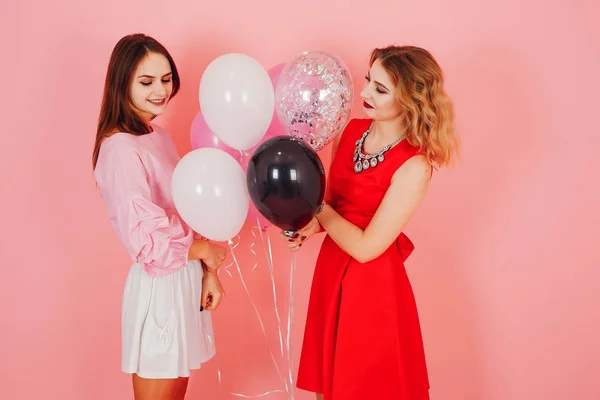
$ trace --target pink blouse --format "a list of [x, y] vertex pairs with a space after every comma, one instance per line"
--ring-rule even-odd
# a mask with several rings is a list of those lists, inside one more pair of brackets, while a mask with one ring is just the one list
[[107, 207], [112, 225], [117, 234], [126, 247], [133, 262], [141, 264], [147, 273], [156, 277], [161, 277], [188, 264], [188, 251], [196, 235], [180, 218], [174, 206], [171, 195], [171, 179], [174, 169], [180, 158], [168, 132], [153, 123], [153, 132], [146, 135], [136, 136], [126, 133], [118, 133], [106, 138], [102, 144], [94, 176]]

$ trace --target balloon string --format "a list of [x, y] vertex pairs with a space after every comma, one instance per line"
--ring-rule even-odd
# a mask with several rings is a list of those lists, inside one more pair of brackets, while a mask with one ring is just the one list
[[293, 279], [296, 267], [296, 254], [292, 252], [291, 265], [289, 279], [289, 300], [287, 332], [287, 343], [288, 365], [288, 372], [289, 386], [291, 390], [288, 392], [290, 397], [289, 398], [290, 400], [294, 400], [294, 393], [293, 370], [293, 354], [291, 340], [291, 334], [292, 324], [294, 316], [294, 306], [293, 283]]
[[254, 248], [256, 245], [256, 241], [257, 237], [253, 226], [251, 229], [252, 236], [253, 238], [251, 243], [249, 247], [255, 261], [254, 264], [250, 270], [255, 271], [258, 266], [258, 259], [257, 254]]
[[[220, 278], [220, 273], [221, 269], [225, 271], [229, 276], [231, 278], [233, 278], [233, 276], [229, 270], [229, 268], [233, 266], [234, 262], [233, 261], [224, 267], [217, 270], [217, 274]], [[233, 249], [237, 248], [237, 247], [240, 243], [240, 238], [239, 233], [237, 236], [236, 234], [237, 243], [233, 244], [233, 241], [231, 240], [228, 241], [229, 246]]]
[[[278, 326], [280, 352], [282, 358], [284, 354], [284, 349], [282, 327], [281, 319], [279, 310], [278, 305], [274, 271], [272, 249], [270, 236], [268, 232], [266, 232], [267, 240], [267, 251], [265, 251], [265, 255], [270, 275], [272, 286], [274, 308]], [[260, 227], [260, 222], [257, 216], [257, 224], [262, 244], [264, 250], [265, 246], [265, 242], [264, 238], [263, 231]]]
[[[218, 359], [215, 360], [215, 361], [217, 365], [217, 371], [218, 381], [220, 385], [223, 385], [222, 378], [222, 374], [220, 368]], [[215, 342], [211, 332], [206, 332], [206, 337], [213, 347], [215, 346]]]
[[270, 391], [259, 394], [254, 396], [250, 396], [237, 393], [229, 393], [233, 396], [250, 399], [263, 397], [266, 396], [276, 393], [281, 393], [285, 391], [281, 390], [272, 390], [274, 391]]
[[268, 346], [268, 340], [265, 327], [259, 312], [258, 308], [253, 300], [245, 281], [234, 250], [233, 242], [230, 239], [229, 243], [231, 251], [233, 262], [240, 277], [240, 280], [247, 295], [253, 307], [262, 330], [263, 336], [267, 344], [271, 358], [274, 364], [277, 373], [282, 382], [286, 388], [286, 391], [289, 392], [287, 383], [283, 377], [280, 370], [270, 346]]

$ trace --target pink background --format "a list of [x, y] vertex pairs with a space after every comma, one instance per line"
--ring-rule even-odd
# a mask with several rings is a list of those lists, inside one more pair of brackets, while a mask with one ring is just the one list
[[[417, 246], [407, 266], [414, 285], [422, 321], [434, 400], [584, 400], [600, 398], [600, 315], [598, 311], [599, 273], [600, 203], [596, 158], [600, 141], [598, 118], [600, 55], [597, 1], [494, 1], [341, 1], [305, 0], [297, 2], [235, 1], [224, 2], [176, 1], [21, 1], [3, 5], [1, 82], [3, 87], [0, 149], [2, 228], [0, 235], [0, 294], [0, 397], [4, 399], [110, 400], [131, 398], [129, 377], [120, 372], [120, 300], [130, 261], [110, 227], [102, 201], [92, 179], [90, 159], [108, 56], [122, 35], [140, 30], [156, 37], [170, 49], [181, 70], [183, 89], [160, 122], [173, 133], [181, 154], [189, 150], [189, 128], [198, 107], [197, 92], [202, 71], [215, 57], [230, 52], [245, 52], [269, 67], [288, 60], [301, 51], [320, 48], [336, 53], [349, 64], [357, 86], [361, 85], [370, 48], [392, 44], [417, 44], [432, 50], [446, 71], [448, 89], [455, 100], [464, 154], [459, 166], [436, 175], [425, 203], [406, 230]], [[250, 303], [237, 277], [224, 276], [223, 281], [229, 296], [214, 317], [219, 356], [193, 375], [189, 399], [226, 399], [228, 391], [251, 395], [280, 387]], [[252, 233], [246, 228], [236, 252], [259, 309], [264, 313], [270, 347], [278, 351], [268, 278], [263, 260], [253, 272]], [[296, 352], [300, 348], [310, 282], [320, 240], [314, 240], [299, 254], [296, 278], [296, 316], [292, 337]], [[286, 273], [292, 260], [271, 228], [281, 311], [285, 318]], [[297, 400], [312, 399], [310, 394], [297, 390]], [[222, 371], [223, 384], [217, 382], [217, 367]], [[361, 116], [358, 98], [353, 116]], [[255, 251], [264, 259], [260, 243]], [[265, 398], [284, 399], [283, 394]]]

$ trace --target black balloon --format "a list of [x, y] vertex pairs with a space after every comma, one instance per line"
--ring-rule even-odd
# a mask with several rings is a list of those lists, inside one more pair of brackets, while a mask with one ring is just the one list
[[288, 232], [300, 230], [306, 226], [314, 216], [323, 200], [325, 191], [325, 173], [321, 160], [313, 149], [306, 143], [300, 139], [288, 136], [277, 136], [267, 140], [255, 150], [248, 165], [247, 174], [247, 184], [251, 200], [259, 212], [274, 225]]

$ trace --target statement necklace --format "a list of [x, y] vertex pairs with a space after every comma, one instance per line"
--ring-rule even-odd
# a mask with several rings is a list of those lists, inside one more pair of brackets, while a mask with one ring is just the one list
[[363, 134], [360, 139], [356, 141], [356, 146], [353, 158], [355, 172], [359, 173], [370, 168], [374, 168], [381, 163], [385, 161], [384, 153], [389, 150], [405, 138], [405, 134], [404, 134], [393, 142], [374, 154], [363, 154], [363, 148], [364, 142], [373, 127], [373, 122], [368, 128]]

